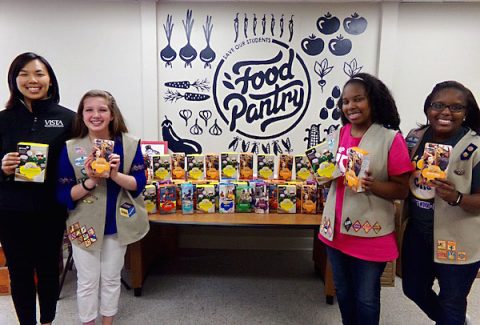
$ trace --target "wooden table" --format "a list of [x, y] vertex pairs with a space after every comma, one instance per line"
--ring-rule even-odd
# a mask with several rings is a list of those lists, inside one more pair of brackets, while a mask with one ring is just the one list
[[331, 268], [326, 257], [325, 247], [318, 239], [318, 230], [321, 218], [321, 214], [285, 214], [271, 213], [267, 214], [245, 213], [222, 214], [218, 213], [205, 214], [197, 213], [184, 215], [179, 212], [175, 214], [156, 214], [150, 215], [151, 230], [142, 240], [129, 246], [126, 259], [126, 266], [130, 271], [130, 280], [135, 296], [141, 296], [143, 282], [150, 266], [160, 255], [174, 256], [178, 246], [178, 227], [185, 226], [243, 227], [266, 228], [288, 228], [313, 229], [313, 259], [315, 268], [324, 279], [326, 302], [332, 305], [335, 292]]

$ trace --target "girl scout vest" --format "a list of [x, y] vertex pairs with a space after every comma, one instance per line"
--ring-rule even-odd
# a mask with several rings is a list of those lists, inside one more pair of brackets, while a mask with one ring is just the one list
[[[84, 197], [77, 201], [75, 209], [69, 212], [69, 216], [67, 220], [67, 229], [70, 241], [75, 245], [81, 248], [89, 250], [101, 250], [103, 241], [106, 215], [107, 187], [106, 179], [102, 179], [98, 184], [97, 187]], [[133, 198], [129, 191], [122, 188], [118, 196], [116, 206], [116, 222], [118, 239], [123, 246], [137, 241], [144, 237], [149, 229], [149, 222], [143, 199], [141, 195]], [[82, 171], [84, 167], [83, 163], [78, 163], [85, 161], [86, 155], [92, 152], [92, 145], [88, 136], [81, 139], [73, 139], [66, 142], [69, 160], [74, 170], [77, 181], [79, 182], [85, 177]], [[123, 160], [123, 171], [119, 171], [127, 174], [131, 170], [132, 164], [137, 148], [139, 140], [127, 134], [122, 134], [122, 142], [124, 155]]]
[[[385, 199], [368, 192], [355, 193], [351, 189], [347, 188], [345, 190], [342, 212], [340, 233], [362, 237], [378, 237], [386, 235], [394, 231], [394, 204], [392, 200]], [[387, 168], [388, 154], [392, 143], [397, 132], [393, 130], [387, 129], [380, 125], [376, 124], [372, 124], [360, 141], [359, 147], [369, 152], [371, 156], [369, 170], [376, 180], [384, 181], [388, 180], [388, 172]], [[331, 184], [320, 226], [320, 234], [329, 240], [333, 240], [335, 220], [336, 188], [337, 190], [336, 179]], [[337, 131], [335, 137], [335, 145], [334, 152], [337, 152], [340, 135], [340, 131]], [[339, 170], [338, 165], [335, 169]]]
[[[459, 206], [450, 206], [446, 201], [435, 195], [434, 204], [434, 261], [438, 263], [447, 264], [468, 264], [480, 261], [480, 213], [475, 213], [467, 212]], [[452, 151], [447, 169], [447, 179], [454, 183], [456, 189], [462, 193], [467, 194], [471, 194], [472, 170], [480, 162], [480, 153], [478, 149], [480, 146], [480, 138], [476, 132], [469, 130], [455, 146]], [[411, 130], [407, 137], [408, 142], [415, 144], [410, 151], [410, 156], [413, 157], [425, 133], [428, 128]], [[407, 217], [408, 209], [404, 207], [403, 211], [404, 217]]]

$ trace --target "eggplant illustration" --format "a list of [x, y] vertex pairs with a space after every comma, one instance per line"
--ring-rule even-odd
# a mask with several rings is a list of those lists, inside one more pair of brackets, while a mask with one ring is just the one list
[[173, 152], [183, 152], [186, 154], [198, 154], [202, 152], [202, 148], [200, 144], [192, 140], [184, 139], [179, 137], [173, 129], [171, 121], [165, 115], [165, 120], [161, 123], [162, 131], [162, 136], [163, 140], [168, 142], [168, 148]]
[[189, 67], [193, 67], [192, 66], [191, 62], [194, 61], [197, 56], [197, 52], [193, 46], [190, 43], [191, 34], [194, 21], [194, 19], [192, 19], [192, 10], [188, 9], [187, 12], [186, 21], [182, 20], [183, 25], [186, 33], [187, 43], [185, 46], [180, 49], [179, 53], [180, 57], [185, 63], [185, 68], [189, 66]]
[[172, 15], [167, 15], [167, 19], [166, 24], [163, 24], [164, 29], [165, 31], [168, 44], [165, 48], [161, 50], [160, 54], [160, 58], [165, 62], [165, 67], [172, 67], [172, 66], [171, 62], [174, 61], [177, 55], [176, 51], [171, 47], [170, 43], [174, 25], [172, 22]]

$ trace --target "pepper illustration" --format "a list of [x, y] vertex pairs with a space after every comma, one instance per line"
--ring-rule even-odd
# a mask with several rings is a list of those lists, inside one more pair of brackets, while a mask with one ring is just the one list
[[202, 148], [200, 144], [192, 140], [184, 139], [179, 137], [175, 132], [172, 127], [172, 123], [165, 115], [165, 120], [161, 123], [162, 129], [162, 134], [163, 140], [168, 142], [168, 148], [173, 152], [183, 152], [186, 154], [198, 154], [202, 152]]

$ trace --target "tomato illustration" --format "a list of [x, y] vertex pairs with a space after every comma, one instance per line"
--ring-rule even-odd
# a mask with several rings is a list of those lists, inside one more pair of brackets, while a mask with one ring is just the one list
[[348, 17], [343, 20], [343, 26], [346, 32], [353, 35], [358, 35], [362, 33], [366, 30], [367, 26], [367, 21], [364, 17], [360, 17], [355, 11], [355, 13], [350, 16], [352, 17]]
[[335, 38], [329, 41], [329, 49], [332, 54], [338, 56], [342, 56], [347, 54], [351, 51], [352, 47], [352, 42], [348, 39], [344, 38], [341, 34]]
[[340, 21], [337, 17], [333, 16], [328, 12], [322, 17], [318, 18], [317, 23], [317, 27], [320, 32], [326, 35], [330, 35], [338, 31], [338, 30], [340, 26]]
[[321, 38], [317, 38], [316, 36], [312, 34], [312, 35], [308, 37], [303, 39], [301, 42], [301, 47], [304, 52], [309, 55], [314, 56], [319, 54], [323, 51], [324, 47], [324, 42]]

